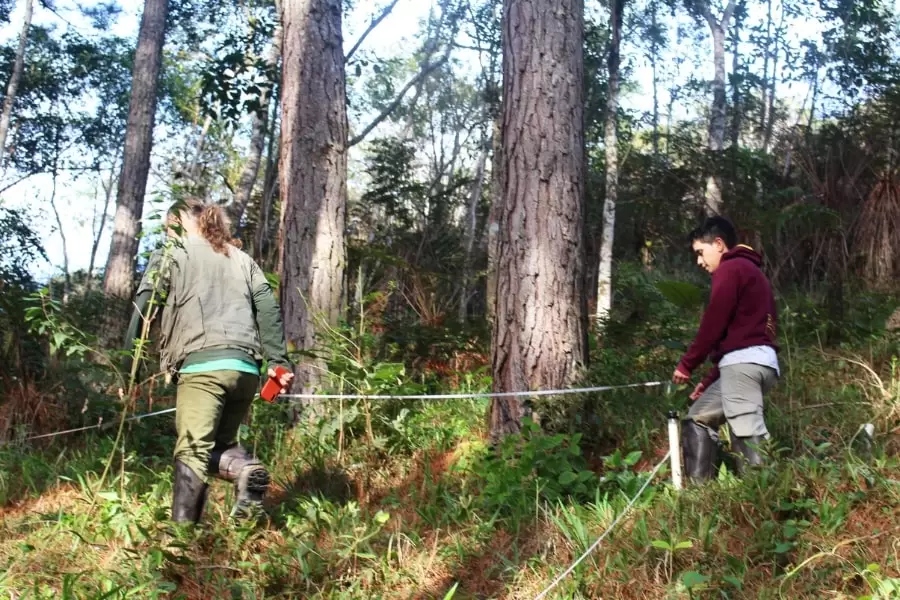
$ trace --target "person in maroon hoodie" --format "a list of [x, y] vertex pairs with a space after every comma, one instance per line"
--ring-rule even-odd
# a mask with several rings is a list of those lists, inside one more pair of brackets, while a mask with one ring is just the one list
[[699, 265], [712, 275], [711, 295], [695, 339], [676, 367], [672, 379], [675, 384], [689, 383], [693, 372], [709, 357], [714, 366], [689, 394], [692, 402], [687, 419], [682, 421], [682, 441], [686, 474], [693, 480], [709, 479], [715, 476], [719, 427], [725, 422], [729, 424], [732, 449], [739, 454], [738, 471], [742, 470], [744, 461], [754, 466], [762, 462], [758, 449], [759, 444], [770, 437], [763, 415], [763, 397], [776, 383], [780, 373], [777, 355], [777, 317], [776, 306], [770, 283], [760, 268], [761, 256], [747, 245], [738, 245], [735, 229], [727, 219], [716, 216], [691, 233], [690, 240]]

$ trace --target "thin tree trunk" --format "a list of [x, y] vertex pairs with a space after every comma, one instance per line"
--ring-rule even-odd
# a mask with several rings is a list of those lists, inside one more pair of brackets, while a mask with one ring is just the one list
[[107, 344], [114, 344], [124, 332], [127, 316], [127, 304], [133, 289], [134, 267], [138, 249], [144, 198], [150, 165], [150, 155], [157, 102], [157, 92], [168, 7], [168, 0], [146, 0], [140, 26], [135, 57], [129, 113], [127, 121], [121, 175], [118, 182], [116, 216], [104, 281], [104, 292], [113, 304], [107, 315], [103, 336]]
[[763, 71], [762, 78], [760, 82], [760, 121], [758, 135], [763, 136], [766, 129], [767, 117], [767, 96], [769, 65], [770, 56], [769, 49], [771, 45], [772, 11], [772, 0], [766, 0], [767, 12], [766, 29], [765, 46], [763, 49]]
[[204, 120], [202, 127], [195, 144], [192, 160], [187, 170], [187, 175], [196, 187], [198, 182], [199, 174], [199, 166], [202, 153], [208, 133], [212, 123], [212, 116], [207, 115]]
[[818, 97], [819, 87], [818, 64], [817, 62], [817, 68], [814, 77], [812, 94], [809, 117], [807, 124], [807, 135], [811, 134], [815, 116], [815, 110]]
[[[280, 291], [287, 341], [298, 350], [310, 350], [318, 345], [317, 329], [325, 323], [335, 326], [342, 312], [345, 298], [344, 286], [347, 155], [347, 124], [344, 59], [342, 40], [342, 0], [285, 0], [284, 5], [284, 42], [281, 153], [282, 243], [279, 255], [282, 275]], [[310, 391], [317, 384], [320, 365], [304, 359], [296, 368], [296, 379], [303, 391]]]
[[[586, 362], [586, 343], [584, 289], [584, 207], [583, 52], [584, 20], [582, 0], [505, 0], [502, 32], [504, 74], [502, 216], [499, 245], [497, 306], [492, 347], [493, 387], [495, 391], [520, 391], [568, 386]], [[491, 406], [490, 425], [492, 439], [520, 431], [523, 417], [532, 411], [518, 398], [495, 398]]]
[[734, 152], [732, 163], [733, 177], [736, 177], [737, 153], [740, 143], [742, 109], [740, 91], [740, 58], [739, 49], [742, 20], [742, 16], [744, 3], [742, 2], [741, 7], [737, 10], [735, 20], [735, 30], [733, 38], [732, 49], [733, 58], [732, 67], [732, 125], [731, 138], [732, 148]]
[[488, 215], [487, 232], [486, 307], [487, 318], [489, 322], [493, 322], [496, 313], [497, 271], [498, 248], [502, 214], [502, 177], [504, 166], [503, 162], [502, 131], [502, 110], [498, 110], [493, 122], [492, 135], [492, 155], [490, 189], [491, 204]]
[[278, 159], [280, 144], [280, 135], [278, 129], [278, 118], [279, 102], [273, 104], [265, 171], [263, 179], [263, 189], [261, 205], [259, 210], [254, 247], [257, 261], [263, 262], [271, 245], [270, 234], [272, 227], [272, 217], [274, 200], [277, 189], [278, 179]]
[[477, 227], [477, 209], [481, 199], [487, 159], [490, 147], [486, 139], [482, 139], [482, 148], [477, 162], [475, 178], [471, 188], [467, 213], [464, 251], [465, 259], [463, 265], [463, 275], [458, 316], [459, 323], [463, 323], [467, 320], [468, 306], [472, 273], [471, 262]]
[[[772, 61], [772, 74], [769, 83], [767, 119], [764, 136], [762, 152], [767, 153], [771, 143], [776, 115], [775, 114], [775, 100], [778, 74], [777, 69], [779, 57], [781, 36], [783, 31], [784, 14], [782, 5], [782, 11], [781, 22], [777, 30], [774, 45]], [[766, 52], [769, 52], [767, 47]]]
[[707, 212], [711, 214], [720, 214], [722, 210], [722, 184], [718, 165], [724, 146], [727, 100], [726, 93], [725, 46], [726, 33], [735, 7], [735, 0], [730, 0], [720, 21], [712, 15], [708, 2], [704, 1], [698, 4], [709, 26], [713, 41], [714, 75], [712, 87], [713, 93], [708, 134], [708, 144], [714, 163], [706, 184], [706, 196]]
[[0, 115], [0, 161], [5, 162], [6, 152], [6, 144], [12, 112], [19, 84], [24, 67], [24, 58], [33, 12], [33, 0], [25, 0], [25, 12], [23, 25], [21, 30], [12, 73], [7, 88], [2, 111]]
[[86, 285], [86, 290], [91, 290], [93, 286], [93, 273], [95, 266], [96, 257], [108, 215], [109, 205], [111, 201], [113, 186], [115, 182], [115, 177], [118, 166], [119, 153], [122, 148], [117, 148], [110, 171], [109, 177], [106, 183], [101, 183], [104, 194], [104, 201], [99, 223], [93, 237], [88, 270], [88, 277]]
[[[245, 164], [240, 177], [234, 201], [229, 209], [229, 214], [235, 231], [239, 230], [241, 221], [251, 198], [257, 179], [266, 140], [270, 95], [266, 94], [261, 99], [259, 110], [252, 115], [251, 136], [248, 160]], [[276, 68], [281, 55], [282, 37], [283, 32], [280, 19], [278, 20], [273, 33], [272, 45], [266, 60], [268, 67], [273, 70]], [[276, 10], [280, 15], [280, 0], [276, 5]]]
[[658, 55], [658, 38], [659, 34], [658, 29], [657, 15], [658, 9], [658, 0], [651, 0], [651, 23], [652, 33], [650, 62], [651, 62], [653, 94], [652, 123], [653, 132], [652, 141], [654, 158], [659, 157], [659, 112], [658, 89], [659, 85], [657, 67]]
[[64, 285], [62, 302], [64, 305], [68, 304], [72, 286], [71, 281], [71, 275], [69, 265], [69, 257], [67, 241], [61, 216], [56, 203], [58, 174], [57, 165], [55, 159], [52, 174], [52, 184], [50, 200], [50, 204], [55, 216], [62, 244]]
[[608, 317], [612, 302], [612, 267], [618, 182], [617, 121], [621, 31], [625, 0], [614, 0], [610, 5], [610, 47], [608, 59], [608, 92], [604, 142], [605, 148], [606, 176], [606, 187], [602, 218], [602, 228], [597, 285], [596, 321], [600, 327]]

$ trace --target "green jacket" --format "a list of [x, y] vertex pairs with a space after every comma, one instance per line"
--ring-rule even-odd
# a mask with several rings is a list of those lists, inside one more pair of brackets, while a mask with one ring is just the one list
[[[142, 319], [151, 314], [156, 305], [161, 305], [161, 368], [165, 373], [174, 374], [184, 366], [225, 358], [239, 358], [260, 364], [263, 357], [271, 364], [292, 368], [287, 354], [280, 311], [268, 282], [259, 266], [243, 251], [229, 246], [229, 256], [216, 252], [204, 238], [187, 235], [167, 251], [157, 250], [151, 256], [136, 295], [136, 307], [129, 326], [126, 341], [130, 349], [140, 334]], [[151, 296], [155, 306], [150, 306]]]

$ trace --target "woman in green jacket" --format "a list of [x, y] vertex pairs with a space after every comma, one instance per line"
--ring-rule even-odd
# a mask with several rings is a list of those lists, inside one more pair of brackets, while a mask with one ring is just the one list
[[162, 305], [160, 345], [162, 369], [177, 381], [175, 467], [172, 518], [176, 522], [198, 522], [206, 502], [210, 475], [235, 483], [236, 499], [232, 516], [251, 516], [260, 508], [270, 477], [264, 465], [237, 443], [237, 433], [259, 388], [262, 359], [267, 359], [269, 376], [275, 377], [274, 366], [284, 366], [289, 372], [278, 379], [283, 392], [290, 386], [293, 368], [287, 356], [280, 310], [262, 270], [231, 237], [228, 221], [221, 207], [192, 199], [174, 204], [167, 215], [167, 234], [171, 243], [153, 253], [138, 289], [127, 341], [133, 345], [143, 319], [152, 314], [151, 297]]

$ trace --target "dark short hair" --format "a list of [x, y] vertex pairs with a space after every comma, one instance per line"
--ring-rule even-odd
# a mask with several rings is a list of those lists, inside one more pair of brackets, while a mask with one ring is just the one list
[[690, 235], [689, 243], [699, 240], [705, 243], [710, 243], [714, 242], [716, 238], [721, 238], [729, 250], [737, 244], [737, 235], [734, 227], [729, 220], [720, 216], [715, 216], [707, 219], [703, 225], [693, 230]]

